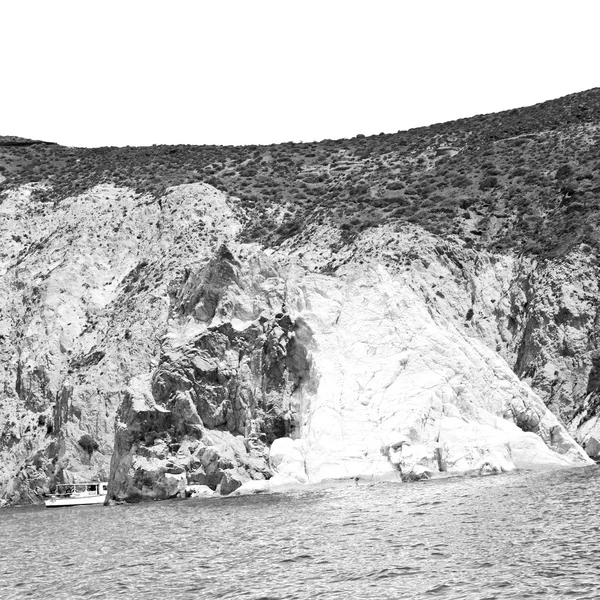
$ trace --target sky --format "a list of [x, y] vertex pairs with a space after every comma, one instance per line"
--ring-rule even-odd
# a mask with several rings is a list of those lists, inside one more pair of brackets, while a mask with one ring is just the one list
[[361, 2], [330, 0], [229, 0], [143, 0], [41, 0], [0, 0], [0, 133], [85, 147], [166, 144], [260, 144], [345, 138], [395, 131], [528, 105], [599, 86], [597, 26], [600, 9], [597, 0], [542, 1], [534, 0], [365, 0]]

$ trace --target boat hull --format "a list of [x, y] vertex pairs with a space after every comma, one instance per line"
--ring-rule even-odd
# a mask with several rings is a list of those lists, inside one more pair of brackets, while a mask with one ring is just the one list
[[104, 504], [106, 498], [106, 494], [102, 495], [99, 495], [83, 497], [68, 497], [64, 498], [58, 497], [49, 497], [45, 499], [45, 506], [48, 508], [55, 508], [71, 506]]

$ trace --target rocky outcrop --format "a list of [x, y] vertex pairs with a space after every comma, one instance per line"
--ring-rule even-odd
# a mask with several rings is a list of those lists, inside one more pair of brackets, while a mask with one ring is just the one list
[[[10, 502], [37, 501], [58, 482], [108, 478], [114, 443], [114, 417], [131, 379], [151, 372], [159, 364], [160, 338], [166, 327], [170, 303], [169, 284], [182, 276], [189, 262], [202, 263], [226, 239], [234, 238], [240, 227], [223, 195], [205, 185], [183, 186], [171, 190], [160, 201], [109, 185], [99, 186], [55, 206], [40, 200], [33, 185], [3, 194], [0, 206], [0, 278], [0, 380], [2, 392], [0, 414], [0, 495]], [[99, 447], [91, 453], [78, 443], [83, 435], [89, 435]]]
[[439, 473], [482, 472], [578, 464], [589, 460], [565, 430], [569, 425], [591, 456], [598, 452], [595, 289], [596, 255], [582, 248], [558, 264], [475, 251], [457, 239], [443, 239], [412, 225], [369, 228], [353, 240], [329, 225], [313, 225], [272, 250], [238, 242], [244, 216], [235, 201], [205, 184], [174, 187], [158, 200], [105, 184], [54, 206], [39, 200], [32, 185], [4, 194], [0, 208], [2, 244], [0, 302], [0, 497], [9, 502], [37, 501], [59, 481], [109, 479], [112, 497], [130, 500], [266, 489], [275, 475], [276, 485], [344, 477], [415, 479]]
[[281, 254], [294, 257], [308, 268], [336, 272], [344, 265], [375, 263], [383, 265], [422, 299], [433, 319], [444, 327], [444, 320], [453, 323], [462, 334], [481, 341], [505, 360], [518, 376], [532, 387], [542, 400], [593, 457], [599, 456], [593, 449], [600, 433], [596, 425], [600, 404], [597, 399], [598, 341], [598, 254], [585, 244], [558, 260], [537, 260], [529, 256], [499, 255], [474, 250], [459, 239], [443, 239], [411, 226], [396, 227], [390, 226], [366, 231], [351, 244], [344, 244], [339, 232], [317, 227], [302, 239], [294, 239], [287, 241]]
[[272, 475], [268, 463], [268, 448], [276, 438], [295, 434], [294, 397], [299, 394], [310, 368], [307, 347], [310, 343], [310, 333], [301, 320], [292, 320], [285, 307], [286, 285], [276, 266], [259, 253], [249, 258], [244, 269], [224, 245], [209, 264], [198, 272], [189, 274], [173, 294], [172, 313], [168, 329], [163, 339], [159, 365], [151, 377], [130, 386], [118, 415], [109, 493], [116, 498], [165, 497], [183, 494], [190, 484], [206, 485], [223, 494], [229, 494], [246, 481], [267, 479]]
[[[132, 409], [128, 405], [117, 434], [129, 438], [122, 447], [117, 443], [113, 464], [112, 493], [117, 497], [157, 494], [152, 486], [128, 488], [132, 471], [139, 482], [148, 475], [147, 453], [161, 460], [159, 479], [167, 474], [183, 444], [193, 443], [194, 453], [184, 452], [179, 488], [167, 488], [180, 496], [191, 483], [205, 484], [224, 493], [255, 486], [246, 482], [270, 477], [270, 469], [248, 470], [248, 456], [265, 462], [268, 455], [273, 473], [303, 483], [342, 478], [393, 479], [410, 480], [439, 473], [480, 472], [586, 464], [587, 457], [539, 398], [511, 370], [505, 361], [481, 342], [463, 333], [407, 285], [403, 277], [373, 260], [369, 265], [340, 267], [335, 276], [312, 273], [288, 260], [285, 270], [278, 266], [276, 255], [269, 259], [258, 249], [251, 250], [239, 261], [224, 247], [205, 269], [188, 277], [174, 298], [172, 322], [163, 345], [161, 362], [144, 396], [150, 399], [131, 421]], [[215, 443], [213, 431], [220, 428], [228, 440], [239, 439], [233, 462], [223, 461], [223, 436]], [[202, 458], [208, 454], [218, 462], [209, 479]], [[172, 452], [164, 452], [164, 443], [154, 450], [155, 435], [174, 443]], [[200, 460], [203, 465], [199, 480], [193, 470]], [[148, 404], [154, 403], [155, 418], [147, 416]]]
[[528, 387], [518, 380], [504, 360], [477, 340], [466, 336], [450, 322], [442, 323], [442, 315], [431, 316], [431, 307], [383, 267], [370, 265], [361, 270], [340, 271], [335, 279], [318, 275], [305, 276], [302, 287], [305, 306], [300, 315], [314, 330], [313, 367], [318, 374], [319, 384], [302, 404], [308, 408], [301, 416], [302, 433], [293, 450], [302, 456], [301, 476], [313, 480], [344, 477], [387, 477], [399, 471], [403, 478], [412, 478], [414, 471], [424, 468], [431, 472], [462, 472], [481, 469], [486, 463], [499, 470], [586, 462], [582, 452], [570, 438], [565, 429]]

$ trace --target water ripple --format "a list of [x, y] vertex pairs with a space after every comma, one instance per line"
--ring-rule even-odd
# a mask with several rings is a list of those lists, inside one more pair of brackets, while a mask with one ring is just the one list
[[600, 469], [593, 467], [545, 473], [518, 473], [493, 477], [435, 480], [422, 484], [345, 485], [281, 495], [165, 502], [113, 507], [84, 507], [50, 511], [36, 507], [0, 510], [0, 599], [40, 598], [61, 600], [163, 597], [175, 600], [224, 598], [256, 600], [353, 599], [440, 598], [474, 600], [498, 598], [561, 598], [590, 599], [600, 597], [600, 561], [596, 560], [600, 519], [595, 508]]

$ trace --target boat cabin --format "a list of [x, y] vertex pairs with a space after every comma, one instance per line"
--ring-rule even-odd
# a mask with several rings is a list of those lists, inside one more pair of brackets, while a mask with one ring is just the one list
[[102, 495], [106, 495], [108, 487], [107, 482], [99, 482], [97, 483], [69, 484], [58, 484], [56, 487], [55, 496], [67, 497], [71, 497], [75, 496], [78, 497]]

